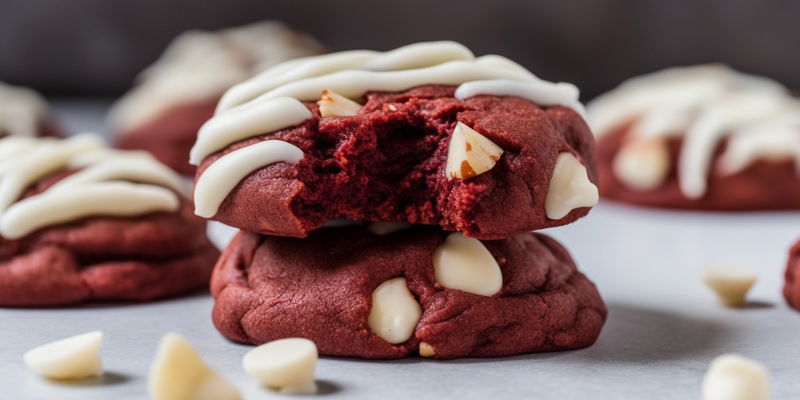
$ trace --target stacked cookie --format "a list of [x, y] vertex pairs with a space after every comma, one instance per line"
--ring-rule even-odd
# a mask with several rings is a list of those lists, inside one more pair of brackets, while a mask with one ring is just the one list
[[321, 354], [369, 358], [398, 358], [414, 353], [441, 358], [502, 356], [528, 352], [573, 349], [593, 344], [606, 318], [606, 309], [594, 286], [577, 269], [566, 250], [549, 237], [528, 231], [568, 224], [587, 214], [597, 200], [593, 137], [582, 117], [583, 111], [574, 85], [544, 82], [514, 62], [499, 56], [475, 57], [466, 47], [450, 41], [411, 45], [388, 52], [355, 51], [305, 58], [280, 64], [226, 92], [217, 107], [216, 115], [201, 128], [190, 159], [198, 167], [194, 191], [196, 214], [242, 229], [225, 250], [212, 276], [215, 326], [234, 341], [257, 344], [287, 337], [305, 337], [315, 342]]

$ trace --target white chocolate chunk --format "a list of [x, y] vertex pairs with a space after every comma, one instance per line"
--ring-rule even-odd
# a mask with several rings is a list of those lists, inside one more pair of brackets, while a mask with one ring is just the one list
[[665, 141], [660, 138], [648, 140], [638, 140], [625, 144], [616, 155], [613, 162], [614, 175], [629, 188], [642, 191], [651, 190], [660, 186], [667, 178], [670, 166], [669, 150]]
[[703, 272], [703, 279], [706, 284], [716, 292], [723, 304], [730, 307], [742, 307], [745, 303], [746, 294], [755, 282], [757, 278], [757, 274], [750, 270], [741, 267], [729, 266], [725, 267], [719, 266], [707, 267]]
[[425, 357], [433, 357], [435, 354], [433, 347], [429, 344], [425, 342], [420, 342], [419, 347], [419, 352], [420, 356]]
[[411, 337], [422, 315], [422, 308], [407, 287], [406, 277], [398, 277], [384, 282], [375, 289], [372, 295], [372, 308], [368, 318], [368, 323], [372, 332], [392, 344], [403, 343]]
[[503, 277], [498, 263], [482, 243], [477, 239], [463, 236], [461, 232], [455, 232], [448, 235], [445, 241], [434, 250], [432, 260], [436, 282], [445, 288], [456, 289], [483, 296], [492, 296], [501, 290], [503, 282]]
[[360, 104], [336, 93], [330, 90], [326, 89], [322, 91], [321, 98], [317, 103], [322, 117], [335, 116], [355, 116], [362, 107]]
[[177, 334], [171, 333], [163, 337], [159, 345], [156, 357], [151, 369], [148, 387], [150, 396], [157, 400], [240, 400], [241, 396], [235, 386], [224, 378], [217, 374], [206, 365], [195, 350], [184, 338]]
[[467, 179], [481, 174], [493, 168], [502, 155], [504, 151], [493, 142], [463, 123], [458, 122], [452, 134], [448, 150], [447, 167], [447, 175], [449, 179]]
[[724, 355], [716, 358], [712, 363], [703, 380], [702, 387], [702, 400], [770, 400], [769, 379], [767, 370], [758, 362], [736, 355]]
[[314, 372], [318, 356], [317, 348], [313, 341], [302, 338], [288, 338], [274, 341], [261, 345], [247, 353], [243, 359], [244, 368], [247, 373], [259, 380], [271, 389], [290, 394], [311, 394], [316, 393], [317, 389], [314, 377]]
[[586, 168], [572, 153], [562, 152], [557, 157], [553, 175], [550, 181], [545, 204], [546, 216], [550, 219], [557, 220], [563, 218], [574, 209], [582, 207], [591, 207], [597, 204], [599, 196], [597, 187], [589, 180]]
[[375, 234], [379, 235], [383, 235], [395, 232], [404, 230], [411, 229], [412, 224], [404, 222], [374, 222], [367, 226], [367, 230], [368, 229]]
[[25, 364], [32, 369], [51, 379], [81, 379], [103, 375], [102, 363], [98, 355], [103, 339], [103, 333], [99, 331], [93, 331], [53, 342], [35, 348], [25, 353], [24, 358]]

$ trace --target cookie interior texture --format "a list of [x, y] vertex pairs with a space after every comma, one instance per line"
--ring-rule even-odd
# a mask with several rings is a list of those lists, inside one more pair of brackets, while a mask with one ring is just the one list
[[[21, 239], [11, 240], [0, 237], [0, 305], [18, 307], [62, 306], [92, 301], [145, 301], [178, 294], [206, 286], [219, 253], [205, 236], [205, 221], [193, 215], [192, 205], [183, 199], [178, 213], [158, 213], [129, 218], [117, 217], [93, 217], [41, 229]], [[75, 171], [63, 171], [45, 178], [26, 191], [23, 199], [40, 193]]]
[[[303, 237], [329, 219], [342, 218], [357, 220], [410, 222], [416, 224], [437, 225], [483, 239], [500, 239], [515, 233], [567, 224], [587, 214], [588, 207], [576, 208], [560, 220], [546, 218], [544, 205], [556, 158], [560, 152], [574, 152], [587, 168], [591, 181], [596, 181], [593, 137], [580, 115], [570, 108], [558, 106], [543, 109], [527, 101], [511, 97], [477, 96], [461, 101], [454, 97], [455, 86], [428, 85], [398, 93], [370, 92], [365, 95], [366, 103], [356, 116], [321, 117], [316, 103], [305, 103], [314, 115], [299, 126], [241, 141], [206, 158], [199, 167], [197, 176], [222, 156], [264, 140], [283, 140], [301, 149], [306, 157], [297, 164], [274, 163], [250, 174], [230, 193], [213, 219], [252, 232]], [[504, 149], [504, 154], [490, 171], [467, 180], [449, 179], [445, 168], [450, 134], [458, 121], [471, 127]]]
[[[361, 226], [317, 229], [304, 239], [260, 235], [241, 231], [222, 255], [212, 277], [212, 293], [216, 300], [212, 320], [222, 334], [234, 341], [259, 344], [286, 337], [303, 337], [313, 340], [323, 355], [381, 359], [401, 358], [419, 352], [421, 343], [426, 354], [443, 359], [466, 357], [494, 357], [533, 352], [574, 349], [590, 346], [597, 338], [606, 318], [607, 310], [595, 287], [576, 267], [566, 250], [551, 238], [537, 233], [517, 234], [505, 240], [481, 241], [497, 261], [503, 275], [501, 292], [489, 297], [443, 287], [435, 282], [432, 255], [449, 233], [438, 228], [419, 226], [378, 236]], [[373, 291], [382, 283], [397, 277], [406, 277], [408, 288], [422, 307], [423, 314], [410, 339], [403, 343], [391, 344], [372, 332], [367, 321], [371, 310]]]
[[[667, 141], [671, 168], [665, 182], [655, 189], [649, 190], [634, 190], [625, 185], [614, 173], [613, 164], [615, 156], [625, 142], [628, 126], [623, 126], [599, 138], [597, 142], [597, 154], [599, 178], [598, 188], [601, 196], [612, 199], [630, 203], [656, 207], [716, 211], [742, 211], [772, 209], [779, 210], [800, 209], [800, 182], [795, 164], [791, 161], [777, 161], [760, 160], [755, 162], [742, 171], [732, 175], [723, 176], [715, 172], [713, 168], [709, 175], [707, 192], [699, 199], [689, 199], [681, 191], [676, 167], [683, 142], [683, 138], [672, 138]], [[716, 161], [725, 149], [726, 142], [723, 141], [716, 150], [712, 160]]]

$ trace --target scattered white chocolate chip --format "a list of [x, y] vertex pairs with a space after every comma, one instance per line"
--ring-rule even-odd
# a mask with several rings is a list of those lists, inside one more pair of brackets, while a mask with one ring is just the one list
[[383, 235], [399, 231], [410, 229], [413, 226], [409, 223], [403, 222], [374, 222], [367, 226], [368, 229], [375, 234], [379, 235]]
[[394, 112], [395, 111], [397, 111], [397, 109], [394, 105], [390, 104], [388, 105], [390, 106], [388, 106], [390, 110]]
[[768, 372], [760, 363], [737, 355], [724, 355], [716, 358], [712, 363], [703, 380], [702, 387], [702, 400], [768, 400], [770, 396]]
[[617, 153], [613, 161], [613, 168], [615, 176], [624, 184], [631, 189], [643, 191], [655, 189], [661, 185], [667, 178], [670, 166], [669, 150], [664, 139], [658, 138], [650, 140], [639, 140], [625, 144]]
[[162, 338], [158, 348], [156, 357], [151, 368], [149, 383], [149, 393], [152, 398], [159, 400], [238, 400], [242, 398], [233, 384], [213, 371], [205, 364], [196, 351], [184, 338], [177, 334], [169, 333]]
[[482, 243], [477, 239], [463, 236], [461, 232], [455, 232], [448, 235], [445, 241], [434, 250], [432, 260], [436, 282], [445, 288], [456, 289], [475, 294], [486, 296], [492, 296], [501, 290], [503, 282], [502, 274], [498, 263]]
[[504, 151], [493, 142], [463, 123], [458, 122], [451, 137], [448, 150], [447, 165], [447, 173], [449, 179], [467, 179], [481, 174], [493, 168], [502, 155]]
[[435, 354], [433, 347], [429, 344], [425, 342], [421, 342], [419, 345], [419, 352], [420, 356], [425, 357], [433, 357]]
[[746, 294], [755, 282], [757, 278], [757, 274], [750, 270], [741, 267], [731, 266], [714, 266], [706, 268], [703, 272], [702, 276], [705, 283], [716, 292], [723, 304], [730, 307], [742, 307], [745, 303]]
[[317, 389], [314, 377], [314, 372], [318, 355], [317, 348], [313, 341], [302, 338], [288, 338], [274, 341], [261, 345], [247, 353], [243, 360], [244, 369], [250, 375], [258, 379], [271, 389], [290, 394], [311, 394], [316, 393]]
[[98, 353], [103, 341], [103, 333], [99, 331], [93, 331], [53, 342], [35, 348], [25, 353], [24, 360], [27, 366], [48, 378], [55, 379], [82, 379], [103, 375], [102, 363], [99, 357]]
[[557, 157], [553, 175], [550, 181], [545, 204], [546, 216], [550, 219], [557, 220], [563, 218], [574, 209], [582, 207], [591, 207], [597, 204], [599, 196], [597, 187], [589, 180], [586, 168], [572, 153], [562, 152]]
[[335, 116], [355, 116], [362, 107], [359, 103], [349, 99], [330, 90], [326, 89], [322, 91], [321, 99], [317, 103], [322, 117]]
[[372, 332], [392, 344], [403, 343], [411, 337], [422, 315], [422, 308], [407, 287], [406, 277], [399, 277], [385, 281], [376, 288], [372, 295], [372, 308], [368, 318], [368, 323]]

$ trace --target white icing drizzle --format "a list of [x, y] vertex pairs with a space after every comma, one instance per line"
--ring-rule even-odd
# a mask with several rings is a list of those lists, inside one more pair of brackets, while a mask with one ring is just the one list
[[291, 98], [278, 98], [270, 101], [253, 104], [246, 104], [231, 110], [222, 116], [213, 118], [203, 125], [198, 133], [198, 140], [191, 150], [190, 155], [190, 163], [197, 166], [209, 155], [224, 148], [233, 143], [268, 132], [272, 132], [298, 125], [313, 115], [301, 102]]
[[728, 137], [728, 148], [720, 158], [719, 171], [724, 174], [735, 174], [759, 159], [794, 159], [800, 166], [800, 123], [800, 103], [792, 97], [786, 88], [770, 79], [740, 73], [721, 65], [673, 68], [628, 80], [612, 91], [599, 97], [588, 105], [588, 121], [598, 137], [631, 122], [627, 140], [635, 141], [674, 136], [685, 136], [677, 167], [681, 191], [687, 198], [700, 199], [707, 190], [707, 180], [715, 150], [721, 141]]
[[295, 58], [318, 54], [324, 51], [324, 47], [312, 37], [294, 30], [279, 21], [265, 21], [246, 26], [214, 32], [198, 31], [188, 31], [175, 38], [159, 59], [140, 74], [137, 85], [114, 105], [110, 114], [111, 122], [119, 132], [129, 131], [161, 115], [164, 111], [182, 104], [212, 100], [234, 85], [276, 64]]
[[[511, 60], [495, 55], [476, 58], [469, 49], [457, 43], [444, 41], [414, 44], [383, 53], [361, 50], [297, 59], [276, 66], [247, 81], [234, 86], [221, 99], [215, 116], [202, 127], [192, 152], [190, 162], [196, 166], [211, 154], [239, 141], [252, 137], [271, 133], [300, 124], [311, 115], [302, 102], [318, 101], [323, 91], [328, 90], [353, 100], [361, 99], [368, 91], [397, 92], [428, 84], [461, 85], [457, 90], [459, 100], [485, 93], [498, 96], [516, 96], [544, 106], [563, 105], [583, 113], [583, 108], [578, 101], [578, 89], [569, 84], [545, 82]], [[302, 152], [296, 154], [294, 149], [282, 158], [271, 150], [269, 158], [253, 156], [244, 160], [246, 148], [229, 154], [216, 161], [200, 175], [195, 191], [196, 213], [209, 218], [217, 213], [217, 208], [238, 182], [225, 182], [224, 189], [210, 187], [199, 190], [200, 183], [208, 173], [219, 174], [209, 182], [221, 182], [244, 177], [253, 171], [276, 161], [293, 162], [302, 158]], [[242, 161], [232, 161], [241, 157]]]
[[199, 216], [206, 218], [212, 218], [217, 212], [219, 207], [227, 196], [238, 184], [243, 179], [253, 171], [263, 166], [280, 162], [291, 163], [296, 163], [304, 157], [303, 151], [289, 143], [278, 140], [267, 140], [232, 152], [222, 157], [210, 165], [197, 180], [194, 193], [195, 201], [195, 213]]
[[[71, 221], [90, 216], [137, 216], [159, 211], [174, 212], [181, 206], [178, 194], [190, 196], [181, 178], [167, 167], [157, 162], [152, 156], [139, 152], [124, 152], [105, 148], [101, 139], [95, 135], [83, 134], [64, 140], [34, 139], [26, 141], [11, 137], [0, 139], [0, 149], [5, 149], [7, 144], [19, 148], [16, 154], [0, 153], [0, 236], [13, 240], [21, 238], [41, 228]], [[24, 199], [20, 199], [26, 189], [47, 176], [68, 168], [82, 168], [81, 170], [61, 180], [43, 192]]]
[[545, 81], [527, 82], [521, 82], [509, 80], [485, 80], [467, 82], [458, 87], [455, 93], [455, 97], [461, 100], [478, 95], [509, 96], [518, 97], [542, 106], [554, 106], [558, 105], [571, 108], [577, 112], [583, 117], [585, 113], [584, 105], [579, 101], [579, 91], [577, 87], [569, 83], [554, 83]]
[[48, 108], [46, 102], [39, 94], [32, 90], [27, 88], [13, 86], [0, 82], [0, 136], [9, 135], [16, 135], [29, 137], [33, 137], [37, 136], [41, 125], [48, 115]]

